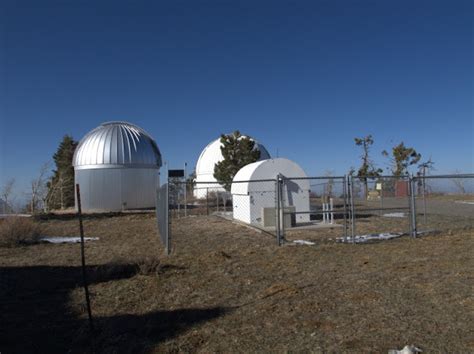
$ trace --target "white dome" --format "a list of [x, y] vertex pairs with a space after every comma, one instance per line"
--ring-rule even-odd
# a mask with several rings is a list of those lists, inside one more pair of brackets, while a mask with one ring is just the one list
[[293, 161], [283, 158], [275, 158], [256, 162], [243, 167], [235, 176], [232, 183], [231, 190], [233, 202], [233, 215], [234, 219], [251, 224], [258, 224], [265, 226], [264, 218], [265, 209], [275, 209], [276, 189], [275, 181], [278, 175], [288, 178], [283, 184], [281, 197], [285, 208], [293, 208], [297, 213], [295, 216], [295, 222], [300, 223], [309, 222], [310, 218], [308, 213], [310, 210], [310, 184], [306, 174], [300, 166]]
[[[216, 181], [213, 176], [214, 172], [214, 168], [217, 163], [223, 160], [223, 156], [221, 150], [222, 143], [220, 141], [220, 137], [210, 143], [205, 147], [201, 153], [196, 165], [196, 176], [198, 181], [208, 182], [212, 182]], [[255, 140], [255, 149], [260, 151], [260, 160], [269, 159], [270, 155], [264, 146], [259, 143]]]
[[[287, 178], [292, 178], [301, 179], [296, 183], [301, 184], [302, 189], [309, 190], [310, 187], [309, 180], [305, 179], [307, 176], [303, 169], [297, 163], [285, 158], [277, 158], [273, 159], [269, 159], [252, 163], [240, 169], [234, 177], [233, 182], [246, 181], [251, 181], [276, 179], [279, 174]], [[262, 188], [257, 183], [253, 183], [233, 183], [231, 189], [231, 194], [247, 194], [254, 188]]]
[[104, 168], [113, 167], [139, 167], [158, 168], [162, 166], [161, 158], [161, 154], [154, 140], [149, 134], [139, 127], [133, 124], [126, 122], [108, 122], [102, 124], [88, 133], [79, 143], [74, 155], [73, 162], [74, 169]]

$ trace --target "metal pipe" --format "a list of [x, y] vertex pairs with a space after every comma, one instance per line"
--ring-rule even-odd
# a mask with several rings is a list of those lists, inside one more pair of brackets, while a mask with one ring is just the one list
[[167, 183], [166, 188], [166, 194], [165, 198], [166, 202], [165, 225], [167, 225], [165, 235], [166, 233], [166, 251], [167, 255], [169, 255], [171, 251], [171, 221], [169, 217], [169, 183]]
[[209, 188], [206, 188], [206, 207], [207, 215], [209, 215]]
[[280, 220], [280, 195], [279, 180], [279, 176], [278, 176], [275, 182], [275, 189], [276, 201], [275, 199], [276, 205], [275, 211], [276, 223], [276, 231], [277, 243], [279, 247], [281, 244]]
[[408, 176], [408, 193], [407, 198], [408, 196], [409, 215], [408, 226], [409, 228], [408, 233], [409, 235], [413, 235], [413, 227], [412, 202], [412, 197], [411, 199], [412, 191], [412, 180], [410, 176]]
[[416, 208], [415, 189], [415, 185], [412, 177], [411, 182], [411, 187], [412, 191], [411, 195], [412, 205], [412, 235], [415, 239], [417, 236], [417, 227], [416, 212]]
[[187, 163], [185, 161], [184, 166], [184, 212], [185, 218], [187, 215], [187, 179], [186, 181], [187, 177], [186, 171], [187, 167]]
[[354, 178], [353, 176], [350, 176], [350, 192], [351, 212], [351, 233], [352, 243], [356, 244], [355, 243], [355, 231], [356, 233], [355, 224], [355, 213], [354, 198], [353, 194], [354, 194], [353, 182]]
[[285, 179], [280, 175], [279, 174], [279, 178], [280, 182], [279, 185], [280, 191], [279, 196], [280, 194], [280, 204], [281, 202], [280, 209], [280, 220], [281, 224], [280, 233], [280, 245], [282, 244], [285, 238], [285, 227], [286, 227], [285, 223], [285, 219], [283, 214], [285, 209], [284, 196], [284, 187]]
[[343, 187], [343, 201], [344, 207], [343, 205], [344, 213], [344, 238], [348, 237], [347, 236], [347, 176], [344, 176]]
[[333, 198], [330, 198], [330, 224], [334, 224], [334, 220], [333, 205]]

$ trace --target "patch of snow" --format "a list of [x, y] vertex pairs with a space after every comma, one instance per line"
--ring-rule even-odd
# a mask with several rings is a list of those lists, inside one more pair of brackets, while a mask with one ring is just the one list
[[17, 217], [31, 217], [31, 215], [29, 214], [0, 214], [0, 218]]
[[460, 201], [455, 201], [455, 203], [459, 203], [463, 204], [474, 205], [474, 201], [470, 201], [458, 200]]
[[302, 240], [294, 240], [293, 243], [303, 245], [315, 245], [315, 243], [310, 241]]
[[[354, 238], [354, 243], [364, 243], [372, 241], [376, 241], [389, 240], [395, 238], [401, 237], [405, 233], [380, 233], [378, 234], [356, 235]], [[337, 242], [350, 243], [352, 243], [353, 239], [349, 236], [347, 237], [341, 237], [336, 239]]]
[[405, 213], [401, 212], [393, 212], [395, 213], [390, 213], [384, 214], [381, 216], [386, 217], [403, 218], [406, 217]]
[[414, 354], [423, 352], [421, 349], [413, 345], [406, 345], [403, 349], [399, 350], [395, 349], [392, 349], [388, 351], [388, 354]]
[[[50, 237], [46, 236], [40, 238], [40, 241], [50, 243], [56, 244], [67, 243], [80, 243], [82, 238], [78, 237]], [[99, 240], [99, 238], [97, 237], [84, 237], [84, 241], [92, 241]]]

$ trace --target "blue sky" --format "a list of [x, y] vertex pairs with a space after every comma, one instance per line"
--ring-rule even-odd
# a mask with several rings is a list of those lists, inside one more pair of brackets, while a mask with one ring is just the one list
[[186, 161], [193, 167], [202, 148], [220, 134], [237, 129], [254, 137], [266, 146], [270, 153], [295, 160], [311, 175], [320, 175], [331, 169], [336, 174], [344, 174], [352, 166], [358, 167], [360, 151], [355, 147], [353, 138], [370, 134], [374, 135], [373, 158], [382, 168], [387, 165], [380, 152], [402, 141], [436, 163], [437, 173], [474, 172], [473, 83], [473, 2], [469, 0], [423, 1], [338, 0], [316, 1], [131, 1], [41, 1], [3, 0], [0, 6], [1, 43], [0, 66], [0, 183], [13, 176], [18, 180], [17, 192], [25, 190], [41, 164], [50, 160], [64, 134], [70, 134], [77, 139], [104, 121], [126, 120], [137, 124], [153, 135], [170, 167], [180, 167]]

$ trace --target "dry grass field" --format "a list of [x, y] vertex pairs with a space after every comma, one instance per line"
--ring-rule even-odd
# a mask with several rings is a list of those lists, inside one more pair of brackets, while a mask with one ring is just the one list
[[[173, 219], [173, 254], [166, 258], [159, 243], [153, 214], [130, 214], [111, 216], [90, 216], [84, 221], [86, 235], [101, 239], [85, 244], [95, 329], [94, 340], [90, 339], [81, 280], [80, 245], [44, 244], [0, 248], [0, 353], [27, 352], [130, 352], [368, 352], [381, 353], [413, 343], [427, 352], [474, 352], [474, 232], [471, 224], [458, 229], [416, 239], [405, 237], [385, 242], [361, 245], [339, 244], [328, 239], [340, 231], [327, 229], [311, 235], [311, 230], [288, 235], [288, 239], [301, 238], [325, 239], [314, 246], [287, 245], [279, 248], [270, 235], [252, 230], [214, 216]], [[71, 216], [63, 215], [41, 221], [42, 232], [49, 236], [78, 236], [78, 222]], [[395, 219], [377, 218], [363, 222], [367, 230], [383, 227], [375, 223], [398, 223]]]

